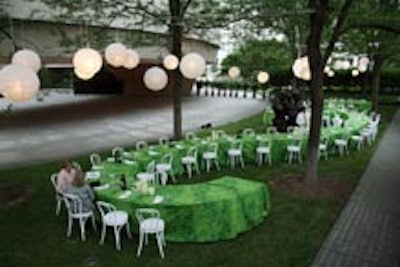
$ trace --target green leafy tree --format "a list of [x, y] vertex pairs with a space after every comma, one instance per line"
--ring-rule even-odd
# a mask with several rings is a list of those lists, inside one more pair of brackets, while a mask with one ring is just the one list
[[256, 40], [252, 40], [245, 43], [236, 51], [229, 55], [223, 60], [222, 65], [223, 71], [226, 72], [230, 67], [235, 65], [239, 67], [241, 71], [241, 75], [247, 80], [253, 79], [258, 71], [263, 70], [273, 73], [278, 71], [287, 70], [291, 67], [292, 59], [289, 53], [287, 53], [288, 49], [288, 44], [286, 41], [280, 42], [273, 40], [266, 40], [262, 41]]

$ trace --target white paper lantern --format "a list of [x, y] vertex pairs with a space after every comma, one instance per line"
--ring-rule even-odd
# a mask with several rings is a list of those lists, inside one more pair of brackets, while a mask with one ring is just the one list
[[92, 78], [93, 78], [96, 73], [95, 73], [88, 71], [83, 70], [85, 69], [74, 68], [73, 70], [75, 75], [79, 78], [83, 80], [88, 80]]
[[40, 70], [41, 66], [41, 60], [38, 54], [35, 52], [31, 50], [27, 49], [22, 49], [24, 50], [20, 50], [13, 54], [11, 61], [12, 65], [13, 64], [24, 66], [31, 69], [32, 70], [36, 73]]
[[360, 64], [358, 67], [359, 72], [361, 73], [365, 73], [368, 69], [368, 65], [364, 64]]
[[168, 77], [166, 72], [162, 68], [155, 66], [146, 70], [146, 71], [143, 77], [144, 84], [145, 84], [147, 88], [153, 91], [157, 91], [161, 90], [166, 87], [166, 86], [168, 82]]
[[323, 71], [326, 75], [331, 69], [329, 66], [325, 66]]
[[0, 86], [2, 87], [1, 92], [5, 98], [11, 101], [16, 102], [22, 102], [31, 100], [35, 96], [39, 89], [40, 85], [40, 81], [36, 73], [30, 68], [14, 64], [5, 66], [0, 73]]
[[120, 67], [124, 65], [125, 60], [127, 51], [126, 47], [123, 44], [119, 43], [113, 43], [109, 45], [108, 45], [105, 50], [105, 58], [108, 63], [112, 66], [116, 67]]
[[90, 48], [83, 48], [81, 49], [80, 49], [74, 54], [73, 59], [74, 73], [80, 78], [84, 80], [90, 79], [92, 77], [101, 69], [103, 63], [102, 60], [101, 54], [95, 50]]
[[239, 77], [241, 73], [240, 68], [236, 66], [232, 66], [228, 71], [228, 76], [233, 79], [235, 79]]
[[138, 66], [138, 65], [140, 61], [140, 57], [138, 53], [135, 50], [131, 49], [127, 49], [126, 52], [126, 56], [125, 60], [123, 64], [123, 68], [124, 67], [128, 69], [133, 69]]
[[342, 68], [343, 70], [347, 70], [351, 68], [351, 63], [347, 60], [343, 60], [342, 64]]
[[365, 57], [361, 57], [358, 62], [359, 65], [368, 65], [370, 62], [369, 58], [364, 56]]
[[257, 81], [262, 84], [264, 84], [268, 82], [270, 77], [270, 76], [267, 72], [263, 71], [259, 71], [261, 72], [258, 72], [257, 77]]
[[353, 77], [354, 77], [358, 76], [360, 72], [359, 71], [358, 69], [353, 69], [351, 73]]
[[332, 70], [330, 70], [327, 74], [328, 77], [334, 77], [335, 76], [335, 72]]
[[206, 63], [203, 57], [200, 55], [196, 53], [189, 53], [182, 58], [180, 64], [180, 70], [185, 77], [189, 79], [194, 79], [200, 77], [204, 72], [206, 68]]
[[163, 60], [163, 65], [166, 69], [170, 70], [174, 70], [178, 67], [179, 63], [179, 58], [172, 54], [168, 54]]
[[310, 69], [308, 56], [303, 56], [303, 57], [296, 59], [293, 64], [292, 68], [293, 74], [294, 72], [295, 77], [299, 78], [303, 80], [311, 80], [311, 73]]

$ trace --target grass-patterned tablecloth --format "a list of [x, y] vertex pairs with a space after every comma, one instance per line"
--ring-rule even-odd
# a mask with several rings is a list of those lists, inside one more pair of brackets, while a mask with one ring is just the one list
[[[203, 183], [186, 185], [177, 185], [157, 186], [155, 195], [142, 195], [133, 190], [127, 198], [119, 198], [123, 192], [117, 185], [96, 192], [97, 199], [110, 202], [120, 209], [129, 212], [133, 232], [138, 233], [136, 218], [134, 214], [137, 208], [150, 207], [158, 209], [166, 224], [166, 240], [177, 242], [210, 242], [235, 238], [240, 233], [247, 231], [256, 225], [261, 223], [270, 210], [270, 200], [267, 186], [262, 183], [226, 176], [215, 180]], [[156, 204], [152, 203], [156, 195], [163, 196], [163, 202]], [[102, 181], [102, 185], [107, 182], [107, 179]]]

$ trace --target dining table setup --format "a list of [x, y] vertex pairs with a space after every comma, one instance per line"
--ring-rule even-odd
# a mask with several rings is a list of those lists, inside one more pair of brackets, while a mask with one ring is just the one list
[[[270, 145], [271, 163], [286, 161], [288, 144], [294, 139], [300, 139], [302, 148], [300, 152], [304, 158], [309, 134], [305, 128], [297, 127], [286, 133], [275, 132], [257, 133], [251, 130], [235, 135], [231, 135], [221, 131], [212, 131], [211, 136], [199, 137], [192, 135], [188, 138], [180, 140], [145, 146], [139, 149], [124, 149], [118, 157], [108, 157], [92, 167], [86, 174], [87, 179], [94, 187], [97, 199], [111, 203], [119, 209], [126, 210], [132, 220], [136, 209], [145, 207], [159, 210], [168, 228], [165, 234], [165, 240], [176, 242], [210, 242], [234, 238], [240, 233], [247, 231], [256, 225], [261, 223], [270, 211], [271, 205], [269, 192], [267, 184], [230, 176], [222, 176], [209, 181], [187, 184], [181, 184], [182, 179], [188, 179], [182, 160], [194, 146], [198, 152], [196, 156], [201, 171], [206, 171], [206, 164], [202, 156], [212, 144], [217, 144], [216, 156], [221, 168], [231, 167], [228, 153], [234, 142], [240, 141], [244, 165], [257, 165], [257, 148], [261, 142], [268, 141]], [[321, 129], [321, 137], [331, 142], [336, 139], [351, 134], [358, 134], [371, 122], [366, 110], [369, 102], [347, 102], [333, 101], [326, 103], [323, 115], [325, 119], [329, 121], [327, 125]], [[159, 182], [137, 181], [138, 174], [145, 172], [150, 162], [159, 162], [166, 154], [171, 155], [171, 174], [178, 178], [174, 182]], [[138, 233], [137, 224], [131, 224], [132, 231]], [[339, 125], [332, 125], [335, 118], [341, 120]]]

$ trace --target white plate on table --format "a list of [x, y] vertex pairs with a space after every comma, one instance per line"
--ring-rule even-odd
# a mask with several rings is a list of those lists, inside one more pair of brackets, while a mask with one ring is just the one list
[[156, 195], [153, 200], [153, 204], [158, 204], [162, 203], [164, 199], [163, 196], [157, 195]]
[[101, 172], [97, 170], [95, 171], [90, 171], [86, 172], [86, 176], [85, 174], [86, 179], [90, 181], [91, 180], [98, 180], [101, 176]]
[[110, 184], [105, 184], [103, 185], [102, 185], [94, 187], [92, 188], [96, 191], [101, 191], [109, 188], [110, 186]]
[[133, 192], [129, 190], [125, 190], [127, 191], [124, 191], [118, 195], [119, 200], [120, 199], [124, 199], [129, 197], [132, 193]]

